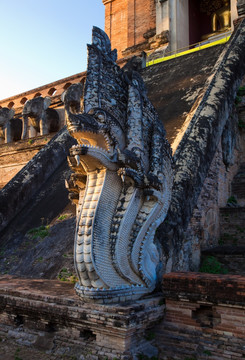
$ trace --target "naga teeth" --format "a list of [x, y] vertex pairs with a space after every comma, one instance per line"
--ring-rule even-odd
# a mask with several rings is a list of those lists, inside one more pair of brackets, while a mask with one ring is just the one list
[[80, 163], [80, 159], [79, 155], [75, 155], [76, 163], [77, 161], [77, 165], [78, 167]]

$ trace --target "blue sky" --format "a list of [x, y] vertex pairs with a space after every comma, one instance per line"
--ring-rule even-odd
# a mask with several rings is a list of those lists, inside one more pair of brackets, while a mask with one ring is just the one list
[[91, 42], [91, 36], [92, 26], [95, 25], [104, 29], [104, 6], [101, 0], [44, 0], [40, 1], [34, 0], [0, 0], [0, 12], [1, 16], [0, 29], [0, 100], [37, 87], [86, 70], [87, 53], [86, 44]]

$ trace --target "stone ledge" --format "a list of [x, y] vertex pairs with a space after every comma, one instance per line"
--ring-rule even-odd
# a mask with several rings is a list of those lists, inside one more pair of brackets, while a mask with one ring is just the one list
[[202, 251], [202, 255], [206, 256], [211, 255], [217, 255], [215, 254], [224, 255], [229, 255], [231, 256], [236, 255], [240, 255], [243, 257], [245, 254], [245, 246], [233, 245], [221, 245], [215, 247], [203, 250]]
[[33, 334], [39, 331], [47, 332], [52, 327], [56, 337], [61, 339], [69, 332], [68, 343], [70, 338], [76, 341], [81, 341], [82, 334], [87, 332], [92, 336], [93, 340], [90, 347], [107, 348], [109, 352], [116, 351], [120, 355], [129, 354], [135, 350], [139, 345], [143, 346], [145, 342], [144, 336], [144, 332], [162, 319], [164, 314], [164, 307], [161, 296], [156, 296], [137, 301], [133, 304], [127, 303], [123, 305], [103, 305], [82, 303], [76, 295], [73, 289], [74, 285], [64, 283], [54, 280], [39, 280], [21, 279], [6, 275], [0, 278], [0, 322], [3, 327], [9, 327], [8, 332], [12, 329], [16, 330], [17, 324], [22, 326], [22, 330], [29, 334]]
[[220, 212], [223, 214], [239, 213], [245, 213], [245, 207], [243, 206], [237, 206], [231, 207], [227, 206], [227, 207], [220, 208]]
[[14, 153], [21, 151], [29, 150], [32, 148], [38, 147], [42, 146], [52, 139], [52, 138], [55, 134], [54, 133], [50, 134], [37, 136], [34, 138], [27, 139], [23, 140], [19, 140], [15, 142], [11, 142], [6, 144], [0, 144], [0, 156], [9, 155], [7, 154]]
[[244, 299], [245, 297], [245, 277], [238, 275], [221, 275], [201, 273], [181, 272], [177, 273], [170, 273], [163, 276], [163, 294], [165, 298], [175, 300], [202, 302], [203, 301], [218, 304], [235, 305], [241, 307], [245, 307]]
[[6, 185], [35, 155], [50, 141], [55, 134], [48, 134], [50, 135], [40, 136], [31, 139], [21, 140], [13, 142], [6, 144], [0, 144], [0, 178], [1, 180], [0, 189]]

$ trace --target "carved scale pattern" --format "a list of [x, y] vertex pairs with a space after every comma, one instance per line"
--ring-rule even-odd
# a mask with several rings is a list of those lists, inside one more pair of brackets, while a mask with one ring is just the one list
[[105, 171], [102, 171], [98, 174], [97, 172], [88, 174], [87, 179], [87, 183], [84, 196], [83, 202], [80, 208], [80, 217], [78, 223], [76, 232], [75, 249], [75, 262], [79, 276], [79, 278], [83, 286], [87, 286], [100, 287], [104, 285], [95, 271], [94, 265], [92, 261], [91, 252], [92, 238], [93, 224], [95, 216], [96, 209], [103, 185], [105, 175]]

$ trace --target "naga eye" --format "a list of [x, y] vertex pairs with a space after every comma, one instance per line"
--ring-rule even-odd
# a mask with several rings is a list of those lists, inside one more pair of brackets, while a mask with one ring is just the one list
[[102, 113], [97, 113], [96, 116], [99, 122], [100, 121], [102, 123], [106, 122], [105, 121], [105, 115]]
[[102, 121], [105, 119], [103, 115], [102, 114], [98, 116], [98, 119]]
[[94, 109], [90, 109], [88, 112], [89, 115], [94, 115], [95, 112]]

